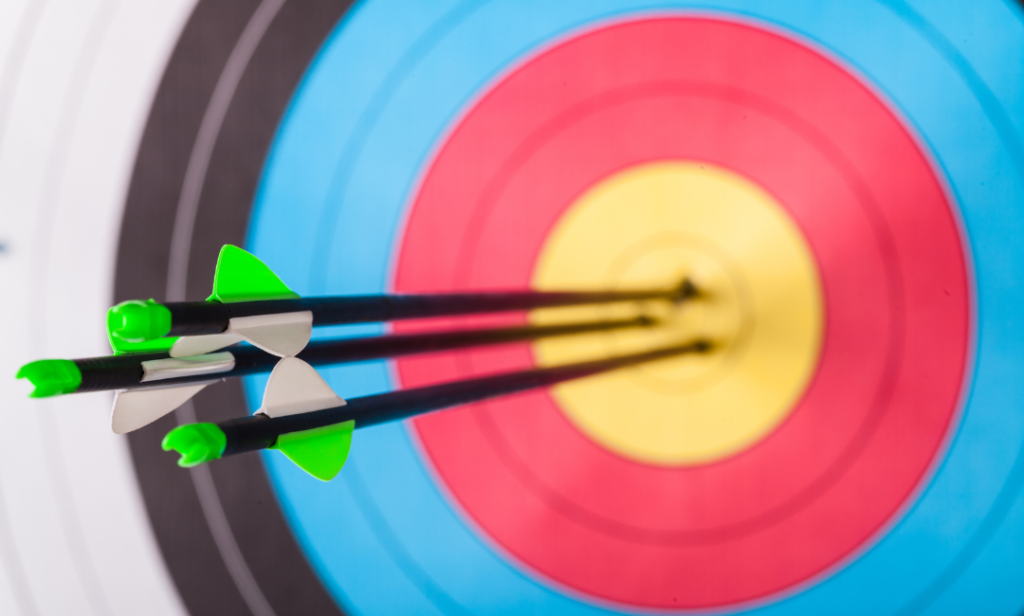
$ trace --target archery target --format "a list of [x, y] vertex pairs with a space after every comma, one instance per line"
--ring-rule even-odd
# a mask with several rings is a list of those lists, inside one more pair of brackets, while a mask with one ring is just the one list
[[185, 612], [154, 535], [126, 443], [109, 432], [110, 397], [104, 394], [35, 400], [14, 376], [23, 363], [47, 357], [86, 357], [110, 354], [102, 329], [103, 313], [110, 305], [124, 193], [136, 161], [138, 142], [163, 71], [194, 2], [187, 0], [152, 2], [6, 0], [0, 3], [0, 275], [4, 299], [0, 313], [0, 404], [6, 437], [0, 452], [0, 613], [5, 616], [66, 614], [179, 616]]
[[[289, 110], [267, 161], [247, 245], [305, 294], [529, 287], [570, 280], [548, 272], [542, 255], [584, 223], [576, 210], [606, 184], [661, 165], [712, 169], [678, 180], [686, 191], [716, 172], [725, 186], [748, 185], [779, 217], [788, 262], [769, 241], [757, 246], [763, 224], [742, 215], [717, 229], [687, 220], [664, 230], [698, 237], [668, 242], [665, 270], [681, 268], [696, 245], [711, 268], [728, 269], [744, 249], [769, 272], [773, 257], [786, 263], [770, 282], [803, 297], [804, 329], [789, 376], [739, 377], [729, 393], [762, 400], [778, 387], [776, 406], [749, 435], [725, 431], [719, 451], [673, 455], [640, 432], [615, 445], [629, 414], [585, 421], [607, 411], [569, 388], [606, 388], [613, 398], [645, 375], [639, 370], [358, 433], [343, 480], [325, 489], [275, 455], [264, 458], [289, 520], [322, 579], [347, 609], [586, 613], [705, 609], [780, 613], [957, 611], [985, 583], [1021, 566], [1017, 559], [996, 553], [1016, 489], [1017, 390], [995, 376], [1011, 360], [1009, 345], [986, 346], [1013, 333], [1012, 302], [997, 278], [1015, 258], [1013, 207], [996, 214], [988, 204], [1020, 198], [1019, 132], [997, 98], [1021, 93], [969, 63], [941, 31], [954, 25], [956, 11], [923, 14], [905, 5], [837, 5], [812, 13], [785, 4], [632, 6], [618, 1], [525, 8], [508, 3], [409, 9], [406, 21], [371, 3], [342, 24], [310, 69]], [[532, 365], [549, 351], [522, 346], [330, 369], [329, 382], [346, 396]], [[769, 340], [738, 351], [742, 361], [767, 362], [790, 349], [784, 321], [772, 340], [772, 295], [761, 278], [744, 289]], [[598, 260], [628, 259], [631, 243], [563, 258], [580, 287], [609, 274]], [[629, 224], [657, 226], [670, 218], [636, 206], [602, 232], [630, 234]], [[579, 230], [578, 248], [604, 237]], [[617, 343], [604, 341], [588, 351], [613, 353]], [[973, 479], [980, 456], [988, 469], [984, 480]], [[252, 381], [249, 400], [258, 401], [261, 381]], [[373, 39], [373, 55], [355, 53]]]
[[[422, 418], [416, 422], [418, 434], [438, 473], [467, 513], [506, 549], [548, 577], [587, 594], [636, 607], [719, 607], [763, 598], [813, 576], [853, 551], [897, 510], [931, 464], [957, 406], [967, 343], [967, 291], [959, 234], [942, 190], [912, 141], [861, 88], [775, 34], [763, 34], [748, 26], [706, 19], [665, 17], [605, 26], [554, 47], [499, 83], [464, 117], [432, 163], [412, 206], [395, 277], [398, 290], [528, 285], [538, 240], [565, 206], [610, 172], [657, 160], [698, 161], [729, 167], [773, 193], [808, 239], [825, 288], [826, 332], [810, 383], [804, 372], [781, 406], [792, 419], [713, 465], [683, 464], [669, 470], [625, 461], [571, 427], [544, 394], [486, 404], [487, 411]], [[690, 233], [734, 261], [742, 251], [765, 263], [779, 253], [763, 220], [745, 212], [711, 226], [699, 217], [714, 204], [704, 197], [672, 227], [670, 215], [633, 205], [605, 218], [624, 235], [637, 215], [665, 232]], [[750, 289], [750, 341], [725, 334], [717, 351], [762, 363], [781, 365], [784, 353], [807, 354], [804, 344], [763, 309], [778, 296], [770, 290]], [[723, 385], [736, 399], [705, 413], [704, 421], [723, 426], [733, 406], [746, 410], [762, 401], [771, 404], [771, 386], [792, 389], [768, 367], [756, 367]], [[488, 353], [468, 367], [446, 368], [442, 359], [398, 361], [402, 384], [419, 384], [531, 363]], [[626, 372], [564, 387], [613, 390], [596, 398], [619, 398], [620, 423], [641, 421], [635, 408], [652, 404], [638, 394], [615, 396]], [[561, 84], [561, 95], [520, 124], [510, 119], [525, 91], [548, 91]], [[803, 284], [786, 279], [789, 269], [744, 274], [751, 287], [769, 283], [780, 296], [801, 293]], [[438, 237], [468, 238], [454, 259], [432, 258]], [[802, 310], [780, 309], [804, 324], [803, 337], [816, 338], [816, 304]], [[692, 397], [668, 394], [664, 402], [674, 414], [693, 416]], [[728, 70], [686, 61], [702, 53], [725, 58]], [[628, 253], [595, 234], [587, 238], [616, 259]], [[807, 122], [819, 121], [817, 133], [777, 109], [795, 107]], [[789, 79], [756, 70], [766, 59]], [[682, 191], [670, 185], [658, 191], [663, 200]], [[863, 296], [874, 297], [874, 309], [864, 310]], [[849, 115], [864, 118], [864, 124], [850, 127]], [[593, 568], [575, 555], [591, 553]], [[687, 428], [654, 424], [651, 431]], [[764, 149], [779, 148], [766, 162]], [[543, 524], [529, 521], [547, 511]]]
[[[541, 340], [535, 345], [538, 361], [546, 365], [584, 361], [588, 357], [636, 352], [676, 339], [683, 341], [703, 338], [716, 345], [713, 350], [577, 383], [565, 383], [553, 389], [559, 406], [587, 436], [625, 457], [656, 464], [709, 463], [742, 450], [783, 420], [805, 387], [819, 356], [821, 327], [820, 285], [810, 252], [798, 231], [771, 196], [736, 174], [706, 163], [648, 163], [617, 173], [585, 192], [559, 219], [537, 260], [533, 282], [540, 288], [651, 286], [687, 279], [700, 289], [700, 299], [675, 309], [663, 304], [644, 305], [639, 310], [661, 321], [657, 331], [625, 330], [601, 336]], [[532, 320], [543, 323], [564, 319], [597, 320], [634, 307], [604, 306], [557, 311], [535, 311]]]
[[[62, 213], [19, 280], [75, 262], [45, 287], [50, 302], [17, 342], [39, 356], [67, 356], [66, 341], [88, 348], [80, 306], [144, 297], [170, 301], [207, 297], [217, 252], [224, 242], [247, 246], [301, 294], [668, 285], [690, 275], [705, 294], [675, 310], [646, 306], [666, 323], [655, 332], [621, 332], [330, 368], [323, 376], [345, 398], [492, 372], [623, 353], [697, 335], [714, 340], [714, 351], [355, 433], [351, 461], [333, 483], [316, 482], [275, 453], [236, 457], [184, 472], [158, 444], [175, 422], [227, 420], [259, 407], [265, 378], [212, 386], [174, 414], [113, 444], [90, 465], [82, 436], [105, 402], [68, 421], [82, 397], [56, 399], [35, 428], [59, 427], [61, 440], [47, 441], [18, 423], [24, 442], [5, 447], [0, 515], [0, 608], [27, 613], [155, 613], [232, 614], [510, 613], [1019, 614], [1024, 610], [1022, 355], [1019, 276], [1024, 195], [1024, 12], [1008, 2], [852, 2], [571, 0], [557, 3], [464, 1], [202, 0], [169, 4], [159, 28], [154, 18], [112, 22], [119, 46], [81, 54], [60, 73], [72, 102], [49, 123], [59, 143], [78, 143], [66, 163], [76, 174], [68, 188], [45, 188], [65, 173], [59, 146], [37, 177], [10, 161], [33, 151], [29, 104], [0, 91], [5, 146], [0, 188], [35, 186], [44, 212]], [[623, 316], [608, 307], [396, 324], [394, 330]], [[106, 0], [78, 7], [95, 41], [122, 5]], [[73, 41], [71, 23], [52, 7], [24, 13], [53, 27], [52, 43]], [[119, 62], [153, 74], [111, 105]], [[32, 466], [56, 497], [24, 498], [22, 467]], [[0, 262], [21, 255], [21, 235], [3, 232]], [[317, 332], [318, 337], [384, 332], [369, 324]], [[103, 178], [103, 205], [75, 207], [95, 186]], [[101, 110], [108, 130], [75, 128]], [[25, 66], [49, 66], [42, 43]], [[120, 229], [116, 259], [101, 248]], [[17, 62], [0, 57], [3, 84]], [[98, 86], [81, 70], [96, 58]]]

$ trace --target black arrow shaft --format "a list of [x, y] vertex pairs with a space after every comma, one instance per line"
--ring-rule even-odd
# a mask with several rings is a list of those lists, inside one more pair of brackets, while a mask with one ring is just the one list
[[[631, 319], [541, 326], [528, 326], [388, 335], [360, 338], [312, 341], [297, 357], [315, 366], [330, 365], [489, 345], [501, 344], [651, 325], [655, 323], [652, 319], [642, 317]], [[234, 356], [234, 368], [214, 375], [198, 375], [142, 382], [144, 362], [169, 358], [167, 353], [126, 355], [73, 360], [82, 375], [82, 382], [76, 392], [146, 388], [205, 381], [215, 378], [237, 377], [270, 372], [280, 359], [252, 346], [238, 346], [225, 349]]]
[[593, 292], [513, 292], [417, 295], [381, 295], [322, 297], [230, 303], [204, 302], [175, 302], [164, 304], [171, 312], [171, 336], [216, 334], [225, 331], [231, 318], [306, 311], [312, 311], [314, 326], [360, 323], [528, 310], [541, 308], [647, 300], [681, 300], [696, 294], [692, 285], [686, 282], [677, 289]]
[[323, 427], [353, 420], [357, 429], [403, 419], [430, 412], [556, 384], [643, 363], [694, 352], [706, 352], [711, 345], [703, 340], [652, 351], [596, 361], [489, 376], [350, 399], [344, 406], [312, 412], [273, 418], [260, 414], [216, 424], [227, 436], [227, 444], [222, 456], [264, 449], [274, 445], [280, 435]]

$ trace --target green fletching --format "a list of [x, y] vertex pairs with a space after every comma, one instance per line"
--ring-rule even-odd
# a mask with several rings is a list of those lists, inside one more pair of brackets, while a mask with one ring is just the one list
[[355, 422], [351, 420], [343, 423], [299, 432], [280, 435], [272, 448], [280, 451], [299, 467], [314, 477], [322, 481], [329, 481], [337, 475], [344, 465], [350, 449]]
[[37, 360], [22, 366], [15, 378], [27, 378], [35, 388], [29, 397], [36, 398], [47, 397], [62, 394], [73, 393], [81, 385], [82, 377], [80, 370], [73, 361], [60, 359]]
[[214, 423], [194, 423], [176, 427], [167, 434], [162, 442], [162, 448], [166, 451], [174, 450], [181, 454], [178, 465], [186, 468], [196, 466], [220, 458], [226, 446], [226, 434]]
[[170, 332], [171, 326], [171, 312], [165, 306], [150, 299], [146, 301], [138, 300], [130, 300], [119, 304], [109, 309], [107, 315], [107, 327], [108, 337], [114, 350], [128, 350], [121, 347], [141, 344], [156, 339], [160, 339]]
[[206, 300], [227, 303], [249, 301], [283, 299], [296, 299], [301, 297], [289, 289], [271, 269], [255, 256], [242, 249], [232, 245], [224, 245], [218, 257], [212, 295]]

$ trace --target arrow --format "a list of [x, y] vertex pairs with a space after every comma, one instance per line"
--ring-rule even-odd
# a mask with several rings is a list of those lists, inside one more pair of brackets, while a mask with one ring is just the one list
[[675, 288], [621, 291], [571, 292], [505, 292], [411, 295], [376, 295], [302, 298], [293, 292], [259, 259], [238, 247], [225, 244], [219, 256], [212, 295], [205, 302], [162, 302], [133, 300], [116, 305], [108, 313], [108, 337], [116, 353], [170, 349], [171, 357], [185, 357], [214, 351], [244, 340], [273, 354], [284, 357], [296, 355], [308, 342], [311, 326], [320, 326], [526, 310], [539, 308], [649, 300], [683, 301], [698, 296], [698, 291], [688, 279]]
[[[59, 359], [36, 360], [25, 365], [18, 371], [17, 378], [27, 378], [35, 388], [30, 397], [39, 398], [65, 394], [115, 390], [156, 388], [164, 386], [207, 381], [215, 374], [217, 379], [237, 377], [270, 372], [279, 359], [254, 347], [237, 346], [221, 352], [174, 359], [167, 353], [130, 354], [69, 360]], [[489, 345], [493, 345], [629, 328], [654, 326], [658, 322], [652, 318], [643, 316], [632, 319], [540, 326], [528, 326], [404, 334], [392, 334], [372, 337], [320, 340], [311, 342], [296, 356], [314, 366], [331, 365]]]
[[[334, 394], [327, 395], [323, 388], [331, 389], [320, 378], [321, 387], [306, 386], [302, 391], [316, 391], [314, 403], [306, 401], [298, 405], [305, 410], [294, 412], [281, 411], [267, 400], [276, 400], [278, 405], [292, 396], [292, 391], [283, 391], [289, 380], [275, 381], [275, 373], [270, 376], [262, 410], [253, 416], [218, 423], [198, 423], [179, 426], [167, 434], [162, 443], [164, 450], [176, 450], [180, 455], [179, 466], [190, 467], [230, 455], [270, 448], [278, 449], [307, 472], [324, 481], [330, 480], [340, 471], [347, 457], [354, 429], [400, 420], [430, 412], [590, 376], [617, 369], [685, 354], [708, 352], [713, 346], [707, 341], [699, 340], [657, 350], [600, 360], [503, 374], [350, 399], [340, 404], [332, 403]], [[308, 368], [307, 381], [320, 377], [301, 360], [290, 358], [279, 363], [275, 371], [303, 372]]]
[[[53, 359], [31, 362], [20, 369], [16, 377], [28, 379], [35, 387], [31, 397], [110, 390], [117, 391], [112, 412], [112, 429], [117, 434], [127, 433], [144, 426], [172, 411], [208, 385], [223, 379], [270, 372], [279, 360], [257, 348], [242, 346], [225, 351], [183, 358], [173, 358], [167, 353], [132, 354], [71, 360]], [[647, 316], [632, 319], [543, 326], [530, 326], [387, 335], [363, 338], [313, 341], [298, 354], [299, 358], [315, 367], [464, 348], [655, 325], [656, 321]]]

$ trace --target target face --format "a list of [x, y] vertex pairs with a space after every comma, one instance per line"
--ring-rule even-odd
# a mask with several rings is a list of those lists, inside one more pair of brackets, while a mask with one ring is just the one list
[[[401, 291], [529, 286], [545, 241], [565, 241], [588, 214], [609, 227], [604, 233], [585, 232], [564, 258], [571, 270], [602, 269], [585, 246], [612, 261], [659, 259], [669, 274], [691, 272], [687, 257], [658, 251], [694, 251], [720, 270], [735, 269], [735, 280], [697, 283], [709, 293], [707, 312], [727, 311], [732, 287], [747, 287], [737, 321], [750, 332], [708, 331], [702, 323], [647, 335], [652, 349], [669, 336], [717, 335], [720, 357], [705, 358], [708, 382], [700, 393], [643, 383], [630, 388], [628, 373], [563, 387], [561, 397], [538, 393], [417, 420], [415, 429], [437, 473], [469, 515], [505, 549], [545, 575], [580, 592], [638, 607], [715, 607], [757, 599], [804, 581], [850, 554], [898, 511], [931, 464], [955, 413], [967, 354], [967, 287], [960, 238], [948, 203], [926, 160], [892, 114], [843, 70], [782, 37], [744, 25], [705, 19], [665, 18], [610, 25], [571, 39], [528, 62], [503, 80], [465, 115], [435, 158], [412, 205], [396, 270], [395, 287]], [[402, 385], [419, 385], [532, 364], [528, 349], [398, 361]], [[565, 401], [584, 417], [598, 413], [610, 440], [620, 425], [634, 424], [633, 448], [662, 451], [683, 434], [697, 436], [689, 448], [712, 447], [711, 451], [654, 466], [602, 444], [565, 418]], [[797, 228], [779, 232], [735, 198], [714, 204], [715, 193], [748, 177], [781, 205], [762, 205]], [[607, 206], [589, 203], [603, 182], [631, 182]], [[692, 382], [683, 359], [659, 369], [684, 386]], [[557, 91], [547, 105], [521, 107], [529, 92]], [[728, 69], [687, 61], [703, 53], [727, 58]], [[650, 169], [651, 161], [686, 161], [697, 169]], [[709, 182], [700, 162], [738, 175]], [[762, 70], [764, 61], [795, 78], [777, 81]], [[763, 405], [772, 407], [764, 423], [749, 418]], [[579, 285], [605, 281], [574, 274]], [[653, 388], [655, 401], [631, 391]], [[766, 161], [765, 142], [780, 152]], [[865, 295], [878, 307], [864, 311]]]
[[[701, 335], [715, 342], [713, 351], [360, 431], [340, 478], [322, 485], [273, 452], [254, 460], [225, 460], [210, 482], [227, 509], [228, 525], [279, 537], [292, 585], [254, 575], [269, 598], [312, 586], [345, 613], [867, 613], [969, 613], [980, 595], [1023, 570], [1024, 516], [1015, 508], [1024, 469], [1017, 455], [1024, 438], [1020, 304], [1013, 272], [1024, 260], [1016, 232], [1024, 219], [1023, 90], [982, 42], [952, 40], [962, 8], [839, 3], [814, 11], [787, 3], [647, 3], [605, 2], [438, 4], [369, 2], [343, 16], [293, 87], [249, 200], [238, 198], [231, 230], [302, 295], [514, 289], [620, 288], [694, 281], [704, 296], [677, 310], [657, 313], [663, 327], [332, 367], [321, 373], [345, 397], [627, 353]], [[395, 323], [392, 330], [628, 317], [637, 307], [585, 307], [521, 315]], [[242, 403], [241, 390], [196, 398], [195, 416], [214, 419], [216, 404]], [[210, 232], [194, 241], [190, 263], [232, 238]], [[988, 592], [993, 607], [1018, 609], [1024, 595]], [[249, 410], [259, 408], [265, 377], [244, 384]], [[995, 31], [988, 43], [1021, 54], [1022, 41]], [[140, 453], [146, 432], [133, 442], [140, 474], [159, 472]], [[380, 326], [330, 328], [323, 336], [380, 332]], [[254, 498], [280, 507], [246, 521]], [[188, 271], [199, 296], [208, 279]]]

